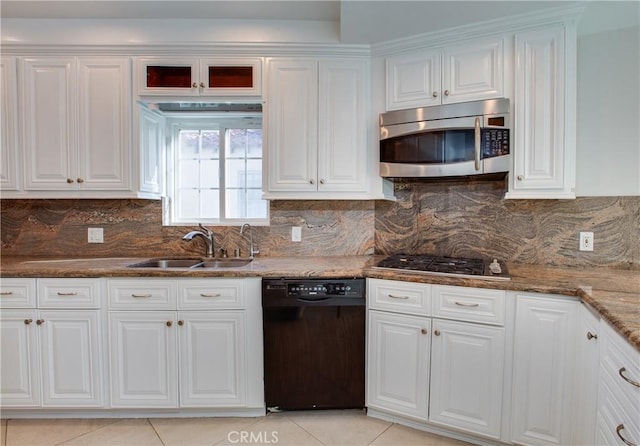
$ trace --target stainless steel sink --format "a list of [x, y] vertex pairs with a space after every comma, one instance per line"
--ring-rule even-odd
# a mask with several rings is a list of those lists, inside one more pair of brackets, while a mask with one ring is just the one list
[[232, 258], [225, 258], [221, 259], [210, 260], [204, 261], [199, 264], [194, 266], [194, 268], [227, 268], [240, 267], [245, 266], [252, 262], [253, 259], [239, 258], [238, 259]]
[[128, 265], [129, 268], [191, 268], [202, 263], [201, 259], [156, 259], [147, 261]]
[[201, 259], [155, 259], [128, 265], [129, 268], [156, 268], [160, 269], [167, 268], [227, 268], [242, 267], [247, 265], [252, 262], [253, 259], [247, 258], [222, 258], [220, 259], [203, 260]]

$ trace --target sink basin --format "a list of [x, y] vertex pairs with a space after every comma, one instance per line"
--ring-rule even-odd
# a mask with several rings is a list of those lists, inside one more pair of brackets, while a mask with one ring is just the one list
[[247, 265], [252, 262], [253, 259], [245, 258], [223, 258], [219, 259], [204, 260], [200, 259], [155, 259], [143, 262], [128, 265], [129, 268], [156, 268], [160, 269], [165, 268], [228, 268], [241, 267]]
[[252, 262], [252, 259], [238, 258], [239, 259], [229, 258], [225, 258], [221, 259], [210, 260], [204, 261], [199, 264], [194, 266], [194, 268], [227, 268], [240, 267], [245, 266]]
[[190, 268], [200, 264], [202, 260], [198, 259], [157, 259], [128, 265], [128, 267], [133, 268]]

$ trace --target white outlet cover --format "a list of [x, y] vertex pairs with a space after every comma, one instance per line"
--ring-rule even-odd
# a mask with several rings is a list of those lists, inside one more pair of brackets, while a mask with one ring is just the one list
[[291, 238], [292, 242], [301, 242], [301, 230], [302, 228], [298, 226], [292, 226], [291, 231]]
[[104, 243], [104, 232], [103, 228], [88, 228], [88, 243]]
[[594, 249], [594, 236], [593, 232], [580, 232], [579, 246], [579, 250], [582, 251], [593, 251]]

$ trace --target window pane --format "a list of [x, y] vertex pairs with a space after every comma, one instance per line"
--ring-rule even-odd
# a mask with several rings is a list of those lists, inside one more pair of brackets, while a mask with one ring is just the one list
[[246, 174], [247, 182], [247, 187], [262, 188], [262, 159], [251, 159], [247, 161], [247, 170]]
[[246, 175], [245, 168], [245, 160], [243, 159], [238, 160], [234, 159], [226, 161], [226, 176], [225, 183], [227, 187], [245, 187], [245, 179]]
[[227, 218], [246, 218], [246, 189], [226, 189], [226, 207], [225, 212]]
[[220, 138], [220, 134], [219, 130], [207, 130], [202, 132], [202, 158], [219, 158]]
[[227, 152], [227, 157], [242, 157], [246, 156], [247, 140], [247, 129], [228, 129], [229, 139], [229, 144]]
[[212, 190], [202, 190], [200, 193], [200, 206], [201, 218], [219, 218], [220, 216], [219, 190], [216, 189]]
[[247, 213], [246, 218], [261, 218], [263, 219], [267, 217], [267, 201], [262, 199], [262, 191], [259, 189], [248, 189], [247, 192]]
[[262, 157], [262, 129], [247, 129], [247, 137], [248, 157]]
[[179, 169], [178, 188], [198, 188], [200, 183], [199, 179], [200, 175], [200, 168], [199, 166], [200, 162], [196, 160], [184, 160], [179, 162]]
[[197, 130], [179, 130], [179, 158], [197, 158], [199, 154], [199, 146], [200, 132]]
[[200, 162], [200, 169], [199, 173], [200, 177], [200, 188], [219, 188], [219, 160], [204, 160]]
[[196, 219], [199, 217], [199, 191], [192, 189], [185, 190], [180, 190], [178, 193], [178, 218], [183, 220], [191, 218]]

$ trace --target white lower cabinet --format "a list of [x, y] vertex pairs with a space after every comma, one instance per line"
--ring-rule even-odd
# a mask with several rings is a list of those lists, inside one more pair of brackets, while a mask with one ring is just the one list
[[367, 407], [384, 410], [426, 422], [428, 417], [430, 345], [431, 322], [430, 318], [370, 310], [368, 325], [369, 341], [368, 352]]
[[[103, 385], [100, 312], [91, 301], [98, 301], [97, 295], [84, 292], [88, 290], [97, 290], [98, 279], [37, 279], [40, 288], [55, 289], [55, 296], [62, 299], [52, 304], [45, 296], [38, 295], [37, 304], [39, 308], [3, 310], [0, 321], [1, 333], [0, 368], [0, 395], [2, 407], [38, 407], [49, 408], [102, 407], [104, 403], [103, 394]], [[3, 289], [25, 290], [34, 294], [25, 300], [35, 304], [36, 279], [3, 279]]]
[[110, 306], [109, 317], [110, 334], [111, 404], [113, 408], [249, 408], [264, 409], [260, 288], [260, 278], [239, 279], [217, 278], [211, 279], [111, 279], [108, 284]]
[[435, 423], [498, 439], [500, 438], [502, 414], [505, 333], [503, 327], [494, 327], [462, 322], [434, 319], [433, 326], [431, 372], [431, 386], [429, 410], [429, 421]]
[[515, 337], [514, 341], [511, 439], [514, 443], [531, 445], [548, 444], [566, 445], [571, 443], [574, 386], [575, 376], [575, 337], [579, 300], [538, 294], [515, 293], [511, 296], [516, 299]]

